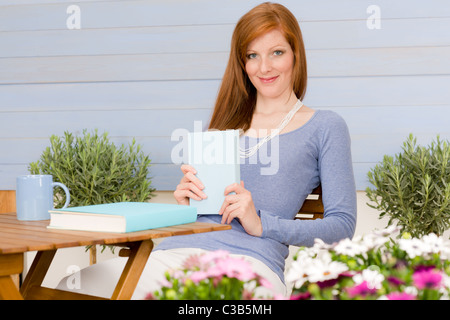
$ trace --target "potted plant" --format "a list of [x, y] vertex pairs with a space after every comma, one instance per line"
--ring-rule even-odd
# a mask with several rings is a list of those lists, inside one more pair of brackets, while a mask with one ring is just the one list
[[[64, 184], [69, 188], [71, 197], [70, 206], [79, 206], [128, 201], [143, 202], [149, 200], [153, 195], [154, 190], [151, 186], [151, 181], [149, 177], [149, 169], [151, 161], [141, 150], [141, 145], [136, 145], [135, 138], [128, 147], [124, 145], [117, 147], [109, 141], [107, 132], [100, 135], [96, 129], [92, 134], [83, 129], [83, 136], [74, 137], [72, 133], [65, 132], [63, 137], [52, 135], [50, 139], [50, 146], [44, 150], [39, 160], [29, 164], [29, 173], [34, 174], [49, 174], [54, 176], [56, 180]], [[61, 207], [65, 201], [64, 191], [56, 189], [54, 199], [55, 207]], [[91, 254], [95, 257], [95, 253]]]
[[373, 188], [368, 187], [365, 192], [372, 203], [368, 203], [369, 206], [380, 211], [380, 219], [384, 216], [389, 217], [388, 226], [395, 222], [400, 229], [400, 233], [409, 232], [414, 238], [431, 233], [441, 235], [450, 227], [450, 146], [448, 141], [442, 141], [439, 137], [427, 147], [417, 145], [415, 137], [411, 134], [403, 144], [402, 151], [393, 157], [385, 155], [382, 162], [368, 172], [368, 178]]

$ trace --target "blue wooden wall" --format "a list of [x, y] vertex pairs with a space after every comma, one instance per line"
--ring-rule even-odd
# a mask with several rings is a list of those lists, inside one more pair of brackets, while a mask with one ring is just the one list
[[[134, 136], [151, 158], [153, 185], [159, 190], [173, 190], [181, 177], [178, 165], [171, 162], [171, 150], [179, 141], [171, 141], [171, 134], [178, 128], [193, 130], [195, 120], [207, 124], [227, 59], [232, 30], [239, 17], [261, 1], [223, 0], [76, 1], [54, 0], [2, 0], [0, 4], [0, 189], [15, 189], [15, 176], [27, 173], [27, 164], [37, 160], [52, 134], [62, 135], [67, 130], [79, 135], [83, 129], [106, 131], [115, 143], [128, 143]], [[309, 83], [305, 104], [313, 108], [334, 110], [344, 117], [350, 127], [357, 187], [361, 191], [368, 185], [366, 174], [384, 155], [399, 152], [402, 143], [411, 131], [417, 136], [420, 143], [427, 144], [438, 135], [450, 139], [450, 7], [447, 0], [313, 0], [278, 1], [286, 5], [298, 18], [303, 32], [309, 66]], [[67, 10], [72, 4], [79, 7], [80, 29], [73, 29], [73, 11]]]

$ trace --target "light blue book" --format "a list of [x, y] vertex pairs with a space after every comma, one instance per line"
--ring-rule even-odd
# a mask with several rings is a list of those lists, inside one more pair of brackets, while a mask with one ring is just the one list
[[198, 214], [218, 214], [225, 198], [224, 192], [226, 187], [234, 183], [240, 183], [239, 130], [231, 130], [219, 131], [198, 132], [188, 133], [188, 154], [189, 164], [195, 168], [197, 172], [197, 176], [202, 182], [205, 187], [203, 190], [208, 197], [205, 199], [199, 200], [190, 199], [190, 206], [196, 208]]
[[122, 233], [145, 230], [195, 222], [197, 218], [197, 212], [195, 208], [187, 206], [171, 204], [140, 202], [120, 202], [114, 203], [84, 206], [49, 210], [50, 216], [50, 221], [49, 228], [74, 230], [105, 232], [118, 232]]

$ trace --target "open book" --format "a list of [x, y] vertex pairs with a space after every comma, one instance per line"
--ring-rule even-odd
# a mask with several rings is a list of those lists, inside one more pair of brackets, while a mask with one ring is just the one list
[[196, 132], [188, 134], [188, 152], [189, 164], [196, 169], [198, 177], [205, 187], [203, 190], [208, 197], [199, 201], [190, 198], [190, 206], [197, 208], [197, 214], [218, 214], [225, 197], [224, 192], [226, 187], [234, 183], [240, 183], [239, 133], [239, 130], [227, 130], [223, 131], [218, 131]]

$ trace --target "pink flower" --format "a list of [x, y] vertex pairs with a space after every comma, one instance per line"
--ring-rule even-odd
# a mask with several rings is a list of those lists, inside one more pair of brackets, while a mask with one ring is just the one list
[[208, 274], [206, 272], [202, 271], [196, 271], [191, 274], [190, 278], [193, 282], [197, 284], [201, 281], [207, 278], [208, 278]]
[[416, 271], [413, 275], [413, 279], [415, 286], [419, 289], [438, 289], [440, 286], [442, 279], [442, 275], [440, 272], [430, 269], [423, 269], [419, 271]]
[[259, 278], [259, 279], [261, 286], [266, 287], [264, 288], [272, 289], [273, 287], [272, 283], [266, 279], [262, 277]]
[[217, 278], [221, 278], [224, 274], [223, 269], [216, 265], [213, 266], [208, 268], [206, 271], [209, 277]]
[[416, 298], [416, 296], [412, 294], [410, 294], [403, 292], [404, 293], [396, 292], [392, 292], [385, 296], [389, 299], [387, 300], [415, 300]]
[[214, 262], [219, 259], [221, 259], [225, 257], [228, 257], [229, 253], [228, 251], [224, 250], [215, 250], [217, 251], [212, 251], [205, 254], [201, 255], [199, 259], [200, 259], [201, 263], [206, 264], [210, 264], [208, 263]]
[[154, 294], [152, 293], [148, 293], [144, 299], [145, 300], [156, 300], [156, 298]]
[[250, 263], [245, 260], [240, 258], [235, 258], [229, 257], [227, 258], [218, 260], [216, 263], [216, 266], [222, 273], [224, 275], [231, 278], [236, 278], [242, 281], [246, 281], [255, 278], [256, 275], [253, 271]]
[[350, 298], [353, 298], [357, 296], [361, 296], [364, 297], [368, 295], [375, 294], [377, 290], [374, 288], [369, 288], [368, 283], [367, 281], [364, 281], [359, 284], [353, 287], [347, 289], [348, 295], [349, 293]]
[[190, 270], [201, 269], [202, 264], [201, 263], [199, 255], [191, 255], [185, 260], [183, 264], [183, 268]]

